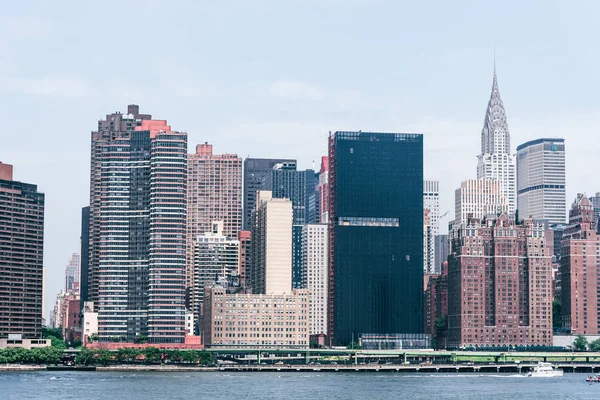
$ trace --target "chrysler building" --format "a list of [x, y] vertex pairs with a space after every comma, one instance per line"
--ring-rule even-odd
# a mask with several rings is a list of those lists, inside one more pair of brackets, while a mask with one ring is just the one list
[[516, 208], [516, 177], [515, 158], [510, 152], [510, 136], [505, 111], [498, 88], [496, 72], [494, 66], [494, 72], [491, 96], [488, 104], [485, 116], [484, 125], [481, 134], [481, 153], [478, 157], [477, 176], [478, 179], [494, 179], [500, 181], [501, 191], [503, 199], [507, 206], [509, 214], [514, 215]]

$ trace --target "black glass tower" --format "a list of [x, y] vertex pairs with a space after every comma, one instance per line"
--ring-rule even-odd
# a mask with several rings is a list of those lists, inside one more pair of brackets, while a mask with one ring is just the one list
[[423, 138], [421, 134], [407, 134], [360, 132], [337, 132], [329, 138], [330, 188], [330, 267], [329, 334], [333, 344], [346, 345], [361, 334], [422, 333], [423, 251]]

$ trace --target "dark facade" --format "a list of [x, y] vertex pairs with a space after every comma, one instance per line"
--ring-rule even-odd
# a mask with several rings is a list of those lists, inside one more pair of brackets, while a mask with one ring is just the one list
[[335, 345], [346, 345], [360, 334], [382, 334], [421, 333], [423, 328], [422, 305], [423, 281], [423, 137], [419, 134], [405, 134], [362, 132], [337, 132], [329, 138], [330, 236], [329, 335]]
[[435, 262], [435, 269], [436, 273], [442, 273], [442, 265], [447, 262], [449, 251], [449, 247], [448, 234], [441, 234], [435, 236], [435, 258], [434, 256]]
[[305, 265], [303, 257], [302, 232], [303, 225], [293, 225], [292, 230], [292, 289], [306, 289], [306, 274]]
[[256, 192], [261, 189], [264, 180], [266, 176], [273, 168], [277, 163], [296, 163], [296, 160], [288, 159], [270, 159], [248, 158], [244, 160], [243, 183], [243, 230], [251, 230], [252, 220], [252, 212], [254, 208], [256, 200]]
[[12, 180], [12, 165], [0, 163], [0, 338], [7, 338], [9, 334], [20, 334], [24, 338], [39, 338], [41, 334], [42, 322], [44, 219], [44, 211], [45, 199], [44, 194], [37, 191], [37, 186]]
[[81, 237], [80, 236], [81, 246], [81, 256], [80, 279], [80, 309], [83, 310], [84, 303], [88, 301], [88, 280], [89, 258], [89, 235], [90, 231], [89, 229], [90, 207], [88, 206], [82, 208]]

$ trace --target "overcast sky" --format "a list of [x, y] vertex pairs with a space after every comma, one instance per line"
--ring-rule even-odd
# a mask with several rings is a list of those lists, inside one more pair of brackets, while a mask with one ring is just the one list
[[[241, 156], [297, 158], [302, 169], [313, 166], [326, 151], [327, 131], [344, 130], [419, 132], [425, 135], [425, 176], [441, 180], [441, 212], [453, 209], [453, 192], [463, 179], [475, 176], [481, 129], [492, 82], [494, 45], [496, 53], [499, 88], [507, 113], [513, 153], [518, 144], [540, 137], [566, 138], [568, 205], [577, 192], [593, 193], [600, 190], [597, 168], [600, 77], [597, 15], [600, 7], [595, 1], [380, 1], [374, 0], [172, 1], [30, 1], [5, 1], [0, 12], [0, 115], [2, 119], [0, 161], [15, 165], [15, 179], [36, 184], [46, 194], [45, 265], [47, 269], [46, 315], [62, 285], [64, 268], [71, 253], [80, 251], [80, 210], [88, 204], [90, 132], [105, 114], [126, 109], [127, 104], [139, 103], [141, 112], [169, 121], [173, 128], [189, 132], [189, 149], [204, 141], [213, 142], [215, 152], [237, 153]], [[441, 223], [444, 229], [453, 212]]]

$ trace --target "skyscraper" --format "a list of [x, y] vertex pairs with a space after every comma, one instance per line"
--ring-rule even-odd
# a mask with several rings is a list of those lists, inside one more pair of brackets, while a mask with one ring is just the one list
[[517, 147], [517, 207], [520, 220], [531, 217], [535, 220], [546, 220], [550, 224], [562, 224], [566, 222], [565, 155], [564, 139], [553, 139], [543, 138], [524, 143]]
[[150, 343], [180, 343], [184, 341], [185, 326], [186, 214], [187, 164], [187, 134], [173, 131], [165, 120], [140, 119], [130, 107], [129, 115], [113, 114], [99, 124], [101, 128], [116, 121], [121, 125], [118, 131], [107, 129], [108, 137], [96, 142], [94, 138], [100, 133], [93, 133], [92, 150], [92, 194], [97, 197], [92, 198], [90, 208], [90, 250], [90, 292], [88, 297], [92, 298], [92, 286], [97, 285], [98, 334], [101, 341], [110, 341], [120, 337], [132, 341], [145, 335]]
[[569, 212], [569, 223], [564, 231], [561, 246], [560, 270], [561, 286], [561, 299], [563, 326], [573, 334], [595, 335], [600, 334], [600, 270], [600, 235], [598, 235], [593, 217], [593, 208], [588, 198], [582, 194], [578, 194]]
[[516, 178], [514, 157], [510, 152], [510, 136], [505, 111], [498, 88], [496, 72], [494, 67], [494, 72], [492, 90], [485, 115], [484, 124], [481, 135], [481, 153], [478, 157], [477, 176], [478, 179], [495, 179], [499, 181], [503, 200], [507, 205], [509, 214], [514, 214], [516, 209]]
[[435, 271], [434, 273], [438, 274], [442, 272], [442, 266], [444, 262], [447, 262], [449, 251], [448, 234], [440, 234], [435, 237], [435, 255], [434, 259]]
[[455, 224], [466, 223], [469, 218], [483, 219], [485, 217], [491, 215], [498, 216], [500, 213], [508, 211], [508, 206], [503, 200], [501, 185], [498, 180], [484, 179], [468, 179], [461, 183], [461, 187], [455, 190]]
[[498, 218], [470, 219], [467, 223], [455, 224], [450, 232], [451, 249], [448, 264], [448, 291], [449, 307], [448, 330], [448, 346], [452, 348], [475, 346], [486, 347], [501, 347], [509, 345], [539, 345], [548, 346], [552, 344], [552, 276], [550, 247], [546, 245], [544, 226], [536, 224], [530, 218], [519, 225], [502, 213]]
[[240, 242], [239, 267], [240, 284], [245, 287], [249, 284], [248, 274], [250, 273], [250, 269], [252, 261], [252, 238], [251, 231], [239, 231], [238, 234], [238, 241]]
[[270, 159], [246, 158], [244, 161], [243, 184], [243, 226], [244, 230], [250, 230], [252, 222], [252, 214], [255, 207], [256, 197], [256, 192], [263, 188], [263, 182], [266, 176], [277, 163], [296, 163], [296, 160], [288, 159]]
[[65, 288], [66, 292], [74, 290], [79, 292], [80, 276], [81, 258], [79, 254], [75, 253], [70, 256], [70, 257], [67, 265], [65, 269]]
[[360, 334], [417, 333], [422, 332], [423, 238], [423, 136], [418, 134], [360, 132], [336, 132], [329, 137], [329, 170], [330, 196], [329, 200], [330, 268], [328, 323], [329, 337], [337, 346], [350, 343], [353, 333], [355, 338]]
[[439, 206], [439, 181], [435, 180], [424, 180], [423, 201], [423, 207], [427, 212], [429, 223], [429, 234], [424, 233], [424, 273], [434, 273], [440, 267], [435, 265], [435, 238], [439, 233], [439, 221], [440, 217]]
[[102, 153], [105, 146], [113, 144], [117, 139], [128, 136], [136, 127], [141, 125], [141, 121], [152, 119], [151, 115], [139, 114], [139, 105], [129, 105], [126, 115], [119, 112], [106, 115], [106, 119], [98, 121], [98, 130], [91, 133], [91, 154], [90, 177], [89, 232], [89, 261], [87, 271], [88, 280], [87, 291], [87, 301], [98, 302], [99, 269], [100, 251], [100, 225], [102, 218], [100, 211], [103, 200], [102, 193], [105, 184], [102, 180], [102, 164], [104, 156]]
[[292, 201], [293, 211], [294, 216], [293, 221], [293, 225], [303, 225], [309, 223], [308, 216], [310, 195], [314, 193], [318, 182], [318, 178], [314, 171], [310, 169], [301, 171], [297, 171], [297, 166], [295, 162], [277, 163], [269, 173], [265, 175], [261, 190], [268, 190], [272, 192], [273, 198], [286, 198]]
[[213, 221], [222, 221], [223, 225], [222, 234], [229, 239], [236, 239], [238, 234], [242, 227], [242, 159], [234, 154], [213, 155], [212, 145], [205, 143], [196, 146], [196, 154], [188, 154], [188, 182], [187, 205], [187, 285], [194, 287], [193, 274], [194, 263], [193, 254], [194, 241], [198, 235], [211, 231]]
[[12, 334], [21, 335], [22, 338], [39, 338], [41, 334], [42, 322], [43, 287], [44, 208], [45, 198], [43, 193], [38, 192], [36, 185], [13, 181], [13, 165], [0, 163], [0, 302], [0, 338], [6, 338]]
[[256, 201], [255, 222], [253, 223], [252, 238], [252, 245], [253, 251], [251, 281], [253, 292], [258, 294], [291, 293], [292, 285], [292, 204], [289, 199], [273, 199], [270, 191], [258, 191]]
[[328, 224], [329, 222], [329, 164], [327, 156], [323, 156], [321, 160], [321, 166], [319, 174], [318, 185], [318, 190], [320, 209], [320, 218], [319, 223], [324, 224]]

